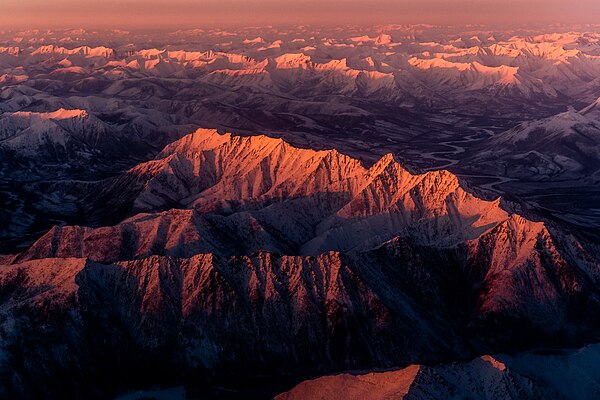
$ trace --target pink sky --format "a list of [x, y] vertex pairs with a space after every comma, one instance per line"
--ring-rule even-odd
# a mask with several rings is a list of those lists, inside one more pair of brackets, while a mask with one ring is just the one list
[[78, 27], [157, 28], [241, 25], [324, 24], [363, 23], [367, 24], [390, 23], [526, 23], [531, 22], [600, 23], [600, 0], [403, 0], [150, 0], [0, 0], [0, 28]]

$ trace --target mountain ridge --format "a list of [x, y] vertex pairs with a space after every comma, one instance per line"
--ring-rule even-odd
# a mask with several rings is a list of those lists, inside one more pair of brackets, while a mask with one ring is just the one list
[[284, 141], [263, 136], [240, 137], [201, 129], [165, 147], [155, 160], [140, 164], [118, 177], [98, 182], [91, 196], [112, 201], [112, 212], [133, 206], [132, 217], [115, 226], [94, 229], [61, 227], [52, 230], [34, 244], [28, 254], [38, 254], [38, 258], [56, 251], [65, 256], [86, 255], [72, 248], [75, 242], [105, 238], [112, 244], [116, 238], [145, 237], [150, 231], [157, 244], [170, 242], [169, 235], [175, 235], [181, 243], [172, 248], [182, 248], [195, 242], [215, 243], [203, 249], [219, 252], [220, 248], [232, 248], [224, 243], [230, 239], [242, 240], [250, 232], [255, 232], [253, 251], [268, 250], [286, 253], [316, 255], [329, 250], [354, 251], [371, 248], [397, 236], [406, 236], [435, 247], [451, 247], [467, 240], [472, 240], [512, 217], [500, 207], [500, 198], [490, 201], [480, 199], [462, 189], [456, 176], [446, 171], [434, 171], [419, 175], [408, 173], [390, 153], [368, 168], [359, 161], [335, 151], [315, 151], [295, 148]]

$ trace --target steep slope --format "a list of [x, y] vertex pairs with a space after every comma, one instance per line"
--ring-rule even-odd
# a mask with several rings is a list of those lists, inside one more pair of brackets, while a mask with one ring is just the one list
[[[482, 351], [488, 351], [486, 346], [492, 343], [513, 342], [527, 344], [530, 332], [538, 332], [537, 340], [543, 342], [552, 337], [588, 337], [583, 331], [596, 324], [588, 316], [596, 313], [600, 304], [597, 289], [600, 285], [600, 254], [598, 246], [579, 241], [572, 234], [558, 231], [556, 227], [550, 228], [543, 223], [532, 223], [517, 215], [513, 216], [476, 240], [467, 242], [469, 257], [467, 270], [474, 284], [474, 312], [477, 316], [472, 321], [469, 327], [482, 342], [488, 344], [478, 348]], [[511, 330], [503, 330], [504, 326], [511, 326]]]

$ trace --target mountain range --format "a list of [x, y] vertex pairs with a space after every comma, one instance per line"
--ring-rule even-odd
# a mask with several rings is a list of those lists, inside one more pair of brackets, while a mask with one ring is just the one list
[[[340, 152], [301, 149], [265, 136], [242, 137], [200, 129], [165, 147], [154, 160], [137, 165], [120, 175], [97, 182], [89, 194], [101, 201], [111, 199], [110, 209], [133, 214], [116, 225], [103, 227], [56, 226], [20, 254], [6, 259], [2, 272], [4, 338], [4, 396], [27, 397], [47, 393], [66, 397], [83, 395], [79, 390], [100, 390], [94, 373], [99, 367], [105, 380], [134, 367], [140, 373], [162, 361], [162, 368], [248, 372], [247, 377], [262, 370], [295, 373], [390, 366], [413, 362], [441, 362], [489, 351], [521, 350], [533, 345], [577, 344], [597, 339], [600, 290], [598, 273], [600, 248], [563, 226], [533, 221], [502, 208], [499, 200], [485, 201], [465, 191], [455, 176], [445, 170], [411, 175], [388, 154], [369, 168]], [[77, 386], [54, 385], [56, 368], [78, 369]], [[122, 351], [128, 355], [109, 372], [107, 362]], [[17, 344], [26, 337], [26, 347]]]
[[162, 34], [92, 30], [0, 31], [0, 398], [113, 399], [134, 390], [184, 387], [189, 398], [425, 398], [595, 398], [598, 392], [597, 347], [600, 340], [600, 111], [600, 32], [580, 27], [543, 29], [393, 25], [376, 27], [195, 29]]

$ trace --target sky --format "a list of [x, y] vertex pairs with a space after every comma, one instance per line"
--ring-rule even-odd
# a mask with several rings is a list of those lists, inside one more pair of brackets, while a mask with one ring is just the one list
[[298, 24], [330, 25], [355, 24], [419, 23], [450, 24], [479, 23], [487, 24], [569, 23], [600, 23], [600, 0], [344, 0], [0, 0], [0, 29], [69, 27], [74, 28], [185, 28], [209, 26], [252, 26]]

